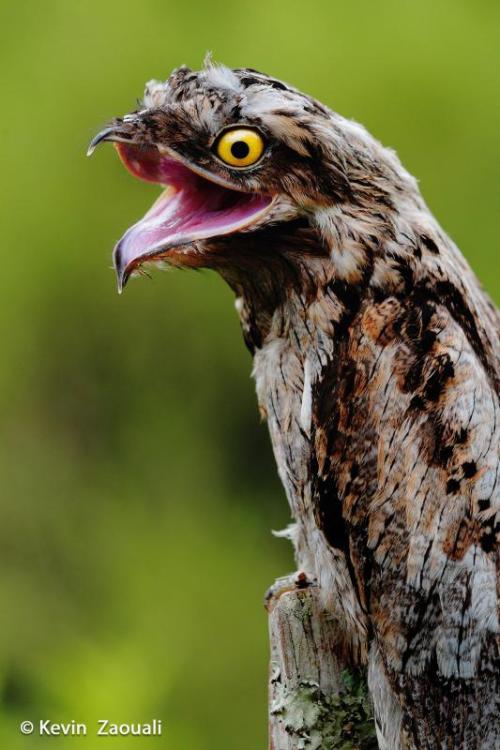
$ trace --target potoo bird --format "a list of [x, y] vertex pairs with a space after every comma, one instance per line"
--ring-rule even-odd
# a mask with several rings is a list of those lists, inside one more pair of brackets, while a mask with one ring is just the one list
[[267, 419], [278, 470], [295, 520], [291, 532], [299, 568], [318, 583], [324, 605], [334, 619], [346, 654], [367, 670], [380, 748], [473, 750], [500, 747], [500, 685], [498, 586], [497, 582], [500, 493], [499, 452], [499, 315], [461, 254], [430, 213], [413, 178], [395, 156], [364, 129], [291, 86], [252, 69], [231, 69], [208, 61], [199, 73], [180, 66], [165, 82], [151, 81], [137, 110], [115, 120], [92, 141], [91, 150], [101, 141], [113, 141], [124, 165], [138, 178], [166, 187], [150, 210], [126, 232], [113, 251], [120, 289], [147, 262], [217, 270], [234, 291], [245, 342], [251, 353], [260, 412]]

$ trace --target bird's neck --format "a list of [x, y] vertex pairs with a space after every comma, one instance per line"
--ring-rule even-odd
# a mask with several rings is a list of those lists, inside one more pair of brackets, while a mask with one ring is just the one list
[[[394, 197], [393, 209], [356, 211], [347, 207], [334, 207], [324, 210], [305, 223], [298, 221], [253, 235], [249, 233], [246, 243], [236, 242], [239, 254], [231, 270], [222, 273], [235, 291], [245, 341], [252, 352], [258, 369], [263, 362], [270, 378], [280, 368], [287, 357], [293, 365], [289, 376], [282, 378], [282, 388], [292, 394], [294, 383], [303, 382], [309, 372], [312, 379], [317, 378], [338, 345], [349, 336], [355, 319], [368, 304], [378, 305], [391, 298], [418, 312], [423, 304], [442, 305], [449, 309], [470, 340], [471, 346], [488, 371], [494, 372], [494, 345], [498, 337], [498, 317], [470, 268], [453, 243], [440, 228], [418, 193], [414, 192]], [[269, 380], [267, 376], [260, 379], [263, 398]]]
[[349, 206], [324, 208], [302, 219], [277, 225], [226, 241], [227, 246], [216, 257], [231, 260], [217, 269], [235, 291], [246, 344], [253, 353], [272, 340], [296, 335], [303, 326], [316, 328], [316, 321], [326, 316], [340, 329], [357, 313], [366, 295], [403, 295], [409, 287], [424, 275], [422, 259], [423, 252], [434, 257], [448, 241], [440, 231], [418, 194], [411, 194], [392, 209], [380, 210], [378, 204], [362, 211]]
[[392, 209], [371, 206], [362, 211], [347, 206], [324, 209], [306, 220], [299, 220], [234, 239], [234, 246], [226, 248], [232, 264], [218, 269], [234, 289], [246, 344], [254, 356], [261, 357], [262, 351], [281, 347], [301, 363], [327, 357], [338, 340], [348, 334], [353, 320], [367, 302], [378, 303], [391, 297], [418, 308], [423, 299], [453, 308], [458, 323], [471, 332], [475, 351], [490, 351], [498, 320], [470, 268], [453, 243], [443, 232], [417, 192], [407, 192], [393, 198]]

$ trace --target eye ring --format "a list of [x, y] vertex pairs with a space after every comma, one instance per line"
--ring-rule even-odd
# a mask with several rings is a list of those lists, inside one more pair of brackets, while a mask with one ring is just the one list
[[255, 165], [261, 158], [265, 150], [265, 142], [263, 137], [257, 129], [243, 126], [235, 126], [235, 127], [224, 130], [217, 139], [214, 145], [214, 151], [218, 158], [225, 164], [231, 167], [243, 169]]

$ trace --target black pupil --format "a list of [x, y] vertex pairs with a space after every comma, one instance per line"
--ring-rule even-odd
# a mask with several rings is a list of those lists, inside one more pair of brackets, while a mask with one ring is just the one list
[[247, 143], [243, 141], [235, 141], [231, 146], [231, 153], [234, 157], [238, 159], [242, 159], [248, 156], [250, 149]]

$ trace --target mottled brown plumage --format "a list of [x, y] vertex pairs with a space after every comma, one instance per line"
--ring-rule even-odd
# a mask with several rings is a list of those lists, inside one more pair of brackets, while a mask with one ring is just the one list
[[[325, 606], [336, 622], [346, 661], [367, 666], [380, 748], [492, 748], [500, 746], [498, 582], [499, 484], [499, 316], [460, 253], [429, 212], [412, 177], [403, 168], [394, 153], [382, 147], [365, 130], [284, 83], [249, 69], [231, 70], [208, 62], [200, 73], [181, 67], [164, 83], [149, 83], [141, 109], [114, 122], [94, 140], [117, 141], [125, 164], [139, 177], [162, 183], [170, 174], [177, 191], [125, 236], [114, 251], [120, 282], [147, 261], [216, 269], [234, 289], [245, 340], [254, 357], [254, 374], [261, 413], [267, 418], [278, 468], [295, 521], [289, 529], [300, 569], [319, 582]], [[244, 168], [223, 164], [215, 149], [221, 133], [234, 124], [259, 130], [265, 142], [264, 155], [254, 164]]]

